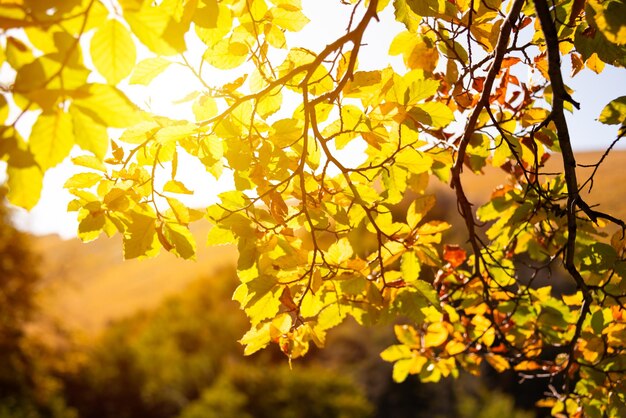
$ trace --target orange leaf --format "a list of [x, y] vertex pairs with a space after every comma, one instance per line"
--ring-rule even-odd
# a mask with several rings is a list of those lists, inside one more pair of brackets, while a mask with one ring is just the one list
[[461, 248], [457, 245], [447, 245], [447, 243], [444, 247], [444, 251], [443, 256], [444, 260], [448, 262], [454, 268], [459, 266], [467, 259], [467, 254], [465, 250]]

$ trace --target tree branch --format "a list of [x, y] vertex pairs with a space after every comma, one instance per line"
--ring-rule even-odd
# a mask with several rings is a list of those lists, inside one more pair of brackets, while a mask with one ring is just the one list
[[558, 35], [546, 0], [534, 0], [535, 9], [545, 37], [548, 57], [548, 75], [552, 86], [553, 94], [552, 112], [550, 116], [556, 127], [557, 135], [563, 158], [563, 165], [568, 196], [566, 209], [568, 232], [564, 263], [565, 267], [577, 284], [578, 289], [582, 291], [584, 299], [580, 311], [580, 315], [576, 325], [574, 336], [567, 346], [569, 357], [563, 372], [566, 376], [573, 363], [573, 352], [577, 341], [582, 331], [582, 326], [585, 318], [589, 312], [592, 301], [592, 294], [584, 279], [576, 267], [574, 262], [576, 247], [577, 228], [576, 207], [580, 207], [592, 220], [594, 216], [589, 206], [580, 198], [576, 173], [576, 163], [572, 147], [567, 123], [565, 118], [563, 105], [566, 100], [579, 107], [566, 91], [562, 77]]
[[469, 235], [469, 239], [475, 256], [474, 274], [478, 275], [480, 271], [480, 265], [479, 261], [480, 253], [480, 247], [476, 237], [474, 216], [471, 208], [472, 204], [468, 200], [463, 189], [461, 178], [461, 174], [467, 147], [474, 131], [480, 114], [484, 107], [489, 107], [491, 91], [495, 80], [500, 70], [503, 59], [507, 50], [511, 32], [518, 18], [525, 0], [514, 0], [511, 10], [509, 14], [502, 25], [500, 34], [495, 49], [493, 63], [489, 71], [485, 80], [483, 90], [479, 101], [470, 116], [464, 131], [459, 147], [456, 161], [452, 169], [451, 187], [455, 190], [460, 212], [465, 221]]

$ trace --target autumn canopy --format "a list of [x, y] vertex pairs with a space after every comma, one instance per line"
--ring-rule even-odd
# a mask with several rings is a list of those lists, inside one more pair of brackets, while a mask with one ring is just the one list
[[[560, 416], [626, 416], [626, 271], [624, 221], [598, 210], [580, 191], [594, 182], [578, 177], [565, 113], [578, 110], [577, 94], [565, 84], [561, 63], [569, 62], [575, 74], [586, 67], [600, 74], [605, 65], [626, 67], [626, 5], [623, 0], [336, 0], [348, 13], [341, 36], [312, 50], [291, 43], [291, 35], [309, 24], [299, 0], [5, 0], [0, 7], [2, 76], [0, 154], [7, 167], [10, 202], [28, 209], [38, 202], [46, 171], [69, 159], [84, 171], [67, 179], [65, 186], [75, 197], [67, 209], [78, 214], [80, 239], [88, 241], [104, 235], [122, 234], [125, 258], [156, 256], [163, 249], [184, 258], [193, 258], [197, 245], [188, 225], [204, 217], [212, 223], [208, 244], [235, 244], [239, 250], [237, 299], [252, 325], [242, 339], [247, 355], [275, 342], [291, 360], [305, 354], [311, 343], [323, 347], [327, 331], [351, 316], [360, 324], [394, 323], [398, 342], [380, 355], [394, 365], [393, 376], [398, 382], [415, 373], [422, 381], [435, 381], [463, 370], [477, 374], [484, 362], [497, 371], [513, 370], [523, 378], [548, 378], [554, 391], [542, 402]], [[129, 100], [128, 85], [146, 88], [171, 66], [183, 66], [203, 87], [184, 98], [189, 119], [172, 118]], [[214, 178], [230, 177], [234, 186], [208, 208], [189, 208], [185, 195], [209, 193], [179, 179], [179, 162], [198, 161]], [[380, 68], [359, 69], [365, 35], [385, 14], [405, 25], [379, 60]], [[487, 203], [477, 208], [464, 192], [464, 176], [491, 166], [500, 169], [502, 184]], [[452, 189], [465, 228], [450, 235], [450, 224], [432, 214], [438, 203], [429, 188], [438, 183]], [[599, 121], [622, 126], [614, 143], [625, 133], [626, 95], [607, 103]], [[559, 173], [545, 171], [546, 159], [558, 159]], [[215, 85], [212, 70], [227, 75], [228, 82]], [[401, 65], [389, 65], [389, 57], [401, 57]]]

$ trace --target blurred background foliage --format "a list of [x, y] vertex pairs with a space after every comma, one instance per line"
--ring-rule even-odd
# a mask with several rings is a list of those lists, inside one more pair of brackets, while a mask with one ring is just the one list
[[[415, 378], [398, 385], [391, 380], [391, 365], [380, 360], [379, 353], [394, 340], [391, 329], [383, 326], [364, 329], [349, 321], [330, 334], [325, 350], [316, 350], [304, 359], [289, 364], [281, 352], [269, 349], [250, 357], [244, 357], [242, 348], [237, 342], [247, 327], [246, 318], [230, 298], [236, 283], [234, 271], [224, 270], [196, 281], [180, 294], [166, 299], [155, 309], [142, 311], [108, 325], [95, 340], [86, 341], [63, 331], [63, 324], [58, 324], [42, 333], [35, 324], [42, 322], [36, 296], [47, 288], [38, 269], [38, 258], [28, 235], [18, 232], [10, 223], [6, 207], [0, 206], [0, 418], [319, 418], [417, 418], [421, 417], [502, 418], [530, 418], [543, 412], [532, 408], [545, 389], [536, 382], [520, 386], [508, 376], [485, 372], [481, 379], [465, 375], [456, 380], [445, 380], [436, 384], [421, 384]], [[114, 305], [116, 295], [104, 295]]]

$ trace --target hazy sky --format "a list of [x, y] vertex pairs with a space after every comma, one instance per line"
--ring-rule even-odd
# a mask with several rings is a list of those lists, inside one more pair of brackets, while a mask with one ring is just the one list
[[[600, 124], [596, 120], [603, 107], [611, 100], [626, 94], [626, 70], [607, 66], [600, 77], [588, 70], [577, 75], [575, 79], [566, 82], [575, 92], [573, 97], [581, 103], [581, 109], [572, 115], [568, 115], [574, 149], [579, 151], [605, 149], [616, 137], [617, 128]], [[39, 234], [57, 233], [65, 237], [73, 236], [76, 229], [76, 213], [67, 213], [66, 206], [72, 196], [61, 187], [71, 173], [81, 171], [72, 168], [70, 164], [63, 164], [47, 171], [41, 202], [29, 213], [20, 209], [15, 210], [14, 219], [21, 228]], [[339, 5], [337, 0], [304, 0], [305, 13], [312, 22], [301, 32], [290, 37], [290, 45], [300, 45], [317, 52], [345, 31], [348, 7]], [[140, 88], [126, 87], [126, 92], [144, 106], [149, 106], [152, 111], [174, 118], [185, 117], [180, 107], [172, 107], [171, 102], [180, 99], [187, 93], [199, 88], [195, 81], [181, 70], [172, 67], [165, 74], [156, 79], [149, 94]], [[398, 57], [389, 58], [387, 52], [388, 46], [395, 35], [404, 28], [393, 20], [393, 8], [389, 7], [381, 16], [380, 23], [374, 22], [366, 33], [366, 47], [362, 49], [359, 61], [362, 69], [384, 68], [388, 62], [395, 66], [400, 62]], [[199, 163], [190, 162], [180, 176], [196, 179], [194, 190], [202, 190], [203, 195], [189, 203], [209, 204], [219, 190], [224, 190], [229, 184], [227, 177], [218, 183], [209, 176], [198, 176], [205, 171]], [[232, 74], [217, 71], [210, 74], [211, 84], [218, 85], [221, 80], [232, 80]], [[626, 141], [617, 148], [626, 149]]]

